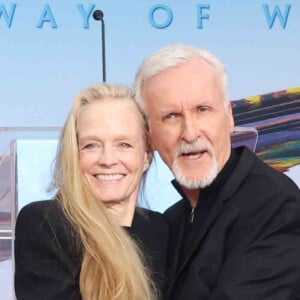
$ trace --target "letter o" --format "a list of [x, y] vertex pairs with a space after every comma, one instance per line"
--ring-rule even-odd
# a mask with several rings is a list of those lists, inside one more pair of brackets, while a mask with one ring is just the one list
[[[154, 5], [150, 10], [148, 16], [150, 23], [152, 26], [158, 29], [162, 29], [166, 28], [172, 23], [173, 17], [173, 13], [171, 9], [167, 6], [163, 4], [156, 4], [158, 5]], [[166, 12], [167, 16], [167, 18], [165, 22], [158, 24], [154, 19], [154, 14], [155, 14], [157, 10], [163, 10]]]

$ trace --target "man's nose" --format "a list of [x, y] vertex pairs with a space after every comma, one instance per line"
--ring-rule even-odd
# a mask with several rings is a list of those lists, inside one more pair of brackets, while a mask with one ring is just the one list
[[197, 122], [193, 116], [190, 115], [183, 118], [182, 131], [182, 138], [185, 142], [190, 143], [191, 143], [197, 140], [199, 136], [199, 130]]

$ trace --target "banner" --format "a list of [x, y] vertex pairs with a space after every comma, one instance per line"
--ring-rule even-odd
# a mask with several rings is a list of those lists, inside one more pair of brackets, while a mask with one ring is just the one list
[[[252, 127], [252, 130], [236, 134], [232, 141], [238, 143], [237, 135], [244, 145], [255, 142], [255, 152], [268, 163], [279, 170], [288, 174], [300, 185], [299, 158], [300, 160], [299, 137], [300, 42], [298, 36], [300, 25], [300, 5], [299, 1], [208, 1], [129, 1], [83, 1], [79, 2], [51, 0], [47, 2], [29, 0], [31, 1], [0, 1], [1, 84], [0, 105], [0, 127], [31, 127], [62, 126], [67, 115], [74, 97], [81, 89], [103, 80], [103, 67], [107, 82], [132, 84], [138, 67], [147, 54], [169, 44], [186, 43], [210, 50], [227, 65], [229, 78], [229, 93], [233, 104], [236, 126]], [[1, 139], [0, 144], [0, 154], [4, 155], [9, 140]], [[93, 16], [96, 10], [101, 12], [103, 23]], [[168, 170], [159, 172], [169, 180]]]

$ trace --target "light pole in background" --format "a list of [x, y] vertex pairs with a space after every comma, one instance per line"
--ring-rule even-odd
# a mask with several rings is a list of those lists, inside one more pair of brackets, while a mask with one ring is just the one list
[[95, 10], [93, 13], [93, 18], [98, 21], [101, 21], [102, 40], [102, 78], [103, 82], [106, 82], [106, 64], [105, 47], [105, 31], [104, 16], [103, 12], [100, 10]]

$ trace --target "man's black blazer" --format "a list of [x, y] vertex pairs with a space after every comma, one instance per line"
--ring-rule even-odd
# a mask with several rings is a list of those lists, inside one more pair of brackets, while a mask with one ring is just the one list
[[[15, 289], [17, 300], [74, 300], [81, 299], [79, 287], [79, 281], [80, 267], [82, 256], [82, 245], [70, 224], [63, 214], [61, 208], [56, 200], [42, 201], [34, 202], [24, 207], [20, 212], [17, 219], [15, 234]], [[154, 280], [162, 290], [164, 284], [164, 277], [166, 265], [168, 241], [169, 234], [168, 229], [168, 225], [161, 214], [151, 211], [143, 209], [138, 209], [135, 214], [132, 226], [128, 231], [137, 241], [144, 252], [150, 266], [150, 271], [152, 271]], [[101, 280], [101, 278], [95, 278], [95, 280]]]
[[239, 148], [235, 150], [239, 158], [238, 164], [224, 185], [208, 215], [195, 237], [188, 254], [183, 260], [178, 261], [180, 244], [184, 226], [184, 200], [180, 201], [164, 212], [170, 226], [169, 277], [169, 299], [174, 300], [291, 300], [300, 299], [300, 193], [298, 188], [288, 177], [266, 165], [246, 148]]

